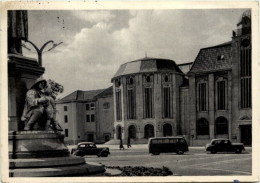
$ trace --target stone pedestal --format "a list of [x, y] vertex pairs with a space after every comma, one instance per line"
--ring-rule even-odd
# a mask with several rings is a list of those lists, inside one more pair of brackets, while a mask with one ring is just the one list
[[86, 163], [83, 157], [70, 156], [70, 152], [64, 143], [64, 135], [53, 131], [25, 131], [17, 132], [13, 131], [9, 133], [9, 177], [39, 177], [62, 176], [86, 176], [105, 172], [105, 169], [103, 165], [92, 164]]
[[21, 122], [21, 118], [24, 106], [26, 93], [30, 88], [35, 81], [43, 74], [45, 69], [38, 64], [37, 60], [22, 56], [13, 54], [9, 54], [8, 57], [8, 113], [9, 121], [8, 123], [9, 127], [9, 131], [14, 131], [21, 130], [23, 129], [23, 125]]
[[24, 125], [21, 121], [26, 95], [26, 93], [31, 87], [34, 82], [43, 74], [45, 69], [39, 65], [36, 60], [22, 56], [10, 54], [8, 56], [8, 115], [9, 119], [8, 123], [9, 129], [8, 143], [9, 147], [9, 177], [32, 177], [67, 176], [74, 176], [81, 175], [86, 176], [97, 173], [105, 172], [105, 169], [103, 165], [93, 165], [85, 162], [85, 158], [70, 156], [70, 152], [64, 143], [64, 135], [53, 131], [23, 131]]

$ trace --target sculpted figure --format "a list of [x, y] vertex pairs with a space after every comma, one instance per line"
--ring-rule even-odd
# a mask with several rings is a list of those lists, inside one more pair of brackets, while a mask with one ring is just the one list
[[62, 130], [54, 118], [54, 113], [55, 107], [53, 107], [54, 105], [54, 99], [53, 102], [50, 96], [46, 96], [45, 89], [47, 85], [47, 83], [45, 79], [40, 78], [36, 80], [36, 81], [32, 86], [31, 88], [26, 94], [25, 104], [23, 113], [22, 117], [22, 121], [25, 121], [26, 124], [24, 129], [25, 131], [32, 130], [35, 124], [41, 122], [45, 125], [43, 130], [49, 130], [51, 123], [54, 130]]
[[8, 53], [17, 54], [23, 55], [22, 54], [22, 39], [25, 40], [29, 39], [28, 38], [28, 18], [27, 11], [25, 10], [9, 10], [8, 13]]

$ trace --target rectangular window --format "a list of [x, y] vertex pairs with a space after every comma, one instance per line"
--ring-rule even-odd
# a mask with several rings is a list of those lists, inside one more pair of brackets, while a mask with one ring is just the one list
[[220, 110], [224, 110], [226, 108], [225, 105], [226, 99], [226, 95], [225, 90], [226, 92], [225, 85], [225, 81], [220, 81], [218, 82], [217, 83], [217, 109]]
[[135, 119], [136, 114], [135, 110], [136, 112], [135, 108], [136, 110], [135, 103], [135, 96], [134, 91], [133, 89], [129, 89], [127, 92], [127, 115], [128, 119]]
[[116, 118], [117, 120], [121, 120], [122, 116], [121, 100], [121, 91], [117, 91], [116, 94]]
[[240, 51], [240, 85], [241, 87], [240, 92], [241, 98], [240, 96], [241, 104], [241, 108], [250, 108], [252, 104], [251, 103], [252, 98], [251, 94], [252, 90], [251, 77], [251, 48], [249, 49], [244, 49]]
[[91, 116], [91, 122], [95, 122], [95, 115], [93, 113]]
[[145, 88], [144, 95], [144, 100], [145, 114], [144, 112], [145, 116], [143, 117], [148, 118], [152, 118], [153, 116], [153, 105], [152, 98], [153, 100], [152, 93], [152, 88]]
[[68, 122], [68, 118], [66, 114], [64, 117], [64, 122], [67, 123]]
[[86, 110], [90, 110], [90, 104], [86, 104]]
[[90, 122], [90, 115], [86, 115], [86, 122]]
[[171, 106], [170, 93], [170, 89], [169, 87], [165, 87], [164, 89], [163, 87], [163, 117], [166, 118], [170, 118], [171, 116]]
[[198, 94], [199, 96], [198, 95], [199, 101], [199, 111], [206, 111], [206, 83], [201, 83], [199, 84], [198, 85]]
[[90, 110], [95, 110], [95, 103], [91, 103], [90, 106]]
[[67, 106], [64, 106], [64, 111], [67, 111]]
[[68, 137], [68, 129], [65, 129], [65, 137]]

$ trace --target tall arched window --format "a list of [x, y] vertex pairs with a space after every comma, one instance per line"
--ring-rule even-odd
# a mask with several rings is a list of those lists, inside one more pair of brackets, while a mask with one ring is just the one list
[[145, 127], [145, 138], [155, 137], [154, 136], [154, 126], [150, 124], [147, 124]]
[[207, 120], [208, 119], [202, 118], [201, 118], [197, 121], [196, 128], [197, 135], [209, 135], [209, 124]]
[[218, 117], [215, 122], [216, 135], [223, 134], [228, 134], [228, 120], [224, 117], [220, 116], [222, 117]]

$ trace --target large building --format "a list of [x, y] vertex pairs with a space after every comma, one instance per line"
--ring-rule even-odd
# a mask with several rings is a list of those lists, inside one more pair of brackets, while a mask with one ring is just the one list
[[[58, 108], [62, 104], [62, 109], [65, 104], [79, 107], [71, 113], [71, 122], [77, 124], [72, 130], [64, 124], [65, 129], [69, 129], [72, 136], [77, 133], [77, 141], [84, 140], [90, 140], [98, 142], [104, 142], [111, 138], [116, 139], [126, 139], [130, 137], [142, 142], [147, 142], [148, 137], [161, 136], [185, 135], [190, 145], [204, 145], [214, 138], [228, 138], [235, 142], [242, 142], [247, 145], [251, 145], [252, 137], [252, 118], [251, 73], [251, 16], [250, 11], [245, 11], [241, 17], [237, 25], [237, 30], [234, 30], [232, 39], [228, 42], [214, 46], [200, 49], [200, 50], [194, 62], [178, 65], [173, 61], [168, 59], [154, 58], [144, 58], [122, 64], [111, 80], [114, 86], [106, 90], [80, 92], [84, 94], [76, 94], [79, 98], [75, 99], [76, 95], [74, 92], [57, 103]], [[91, 120], [94, 113], [95, 125], [88, 125], [85, 121]], [[84, 107], [88, 104], [95, 107], [94, 111], [89, 111]], [[96, 93], [91, 98], [80, 96], [92, 92]], [[72, 95], [74, 96], [74, 101], [67, 100]], [[108, 104], [109, 110], [104, 109]], [[60, 119], [63, 120], [64, 113]]]

